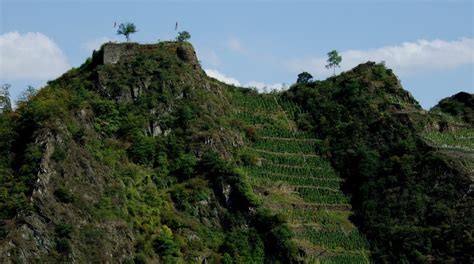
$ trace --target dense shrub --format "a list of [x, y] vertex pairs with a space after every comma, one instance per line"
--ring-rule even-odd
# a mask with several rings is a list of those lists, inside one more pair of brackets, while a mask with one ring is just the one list
[[111, 136], [118, 131], [120, 122], [119, 117], [119, 113], [116, 106], [114, 102], [110, 100], [98, 99], [92, 104], [95, 115], [94, 126], [97, 131], [107, 136]]
[[75, 200], [73, 195], [67, 190], [63, 188], [59, 188], [54, 191], [54, 195], [60, 202], [65, 203], [73, 203]]

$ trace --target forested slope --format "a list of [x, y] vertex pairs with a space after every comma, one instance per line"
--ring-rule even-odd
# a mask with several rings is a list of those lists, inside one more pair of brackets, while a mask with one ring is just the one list
[[[431, 131], [436, 134], [443, 129], [443, 121], [436, 116], [421, 109], [418, 104], [401, 86], [395, 75], [384, 66], [369, 62], [358, 66], [352, 70], [326, 80], [294, 85], [285, 95], [298, 103], [309, 113], [310, 130], [327, 143], [328, 149], [325, 153], [345, 181], [343, 188], [345, 192], [352, 195], [351, 203], [355, 212], [354, 222], [371, 242], [372, 256], [376, 262], [425, 262], [448, 263], [469, 263], [473, 261], [473, 210], [472, 171], [458, 159], [446, 154], [435, 145], [427, 143], [425, 135]], [[467, 135], [461, 139], [468, 150], [464, 157], [472, 154], [472, 127], [466, 124], [460, 132]]]
[[422, 110], [414, 99], [402, 89], [396, 77], [382, 65], [367, 63], [324, 81], [297, 83], [284, 93], [257, 94], [254, 90], [229, 86], [207, 76], [201, 68], [190, 43], [163, 42], [155, 45], [113, 44], [129, 54], [114, 63], [104, 63], [104, 47], [79, 67], [69, 71], [11, 110], [0, 113], [0, 263], [62, 263], [66, 262], [151, 263], [329, 263], [406, 262], [473, 263], [472, 125], [470, 121], [471, 106], [457, 103], [451, 108], [444, 103], [430, 112]]

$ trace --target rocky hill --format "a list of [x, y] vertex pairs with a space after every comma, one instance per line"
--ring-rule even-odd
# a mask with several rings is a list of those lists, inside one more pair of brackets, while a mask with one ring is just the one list
[[80, 67], [72, 69], [11, 111], [0, 113], [0, 263], [102, 262], [107, 263], [329, 263], [410, 262], [468, 263], [473, 261], [473, 175], [474, 131], [470, 117], [473, 107], [457, 94], [453, 103], [444, 103], [430, 112], [422, 110], [414, 98], [402, 88], [395, 75], [383, 65], [367, 62], [349, 71], [323, 81], [297, 83], [284, 93], [259, 94], [252, 90], [227, 85], [207, 76], [201, 68], [193, 48], [189, 43], [163, 42], [155, 45], [125, 44], [106, 44]]

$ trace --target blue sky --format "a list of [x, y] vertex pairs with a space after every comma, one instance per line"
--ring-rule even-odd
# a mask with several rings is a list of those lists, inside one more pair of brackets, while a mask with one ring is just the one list
[[149, 43], [175, 38], [174, 24], [178, 21], [180, 30], [188, 30], [192, 36], [191, 40], [203, 65], [208, 74], [225, 81], [246, 86], [277, 88], [284, 84], [291, 85], [300, 71], [308, 71], [317, 79], [324, 79], [332, 73], [324, 68], [327, 52], [335, 48], [343, 55], [340, 72], [368, 60], [382, 61], [398, 75], [405, 89], [411, 92], [424, 108], [430, 108], [441, 99], [460, 91], [474, 92], [474, 1], [252, 1], [115, 1], [35, 0], [0, 0], [0, 83], [12, 83], [11, 92], [14, 98], [29, 85], [40, 87], [49, 79], [53, 79], [69, 68], [78, 66], [104, 41], [124, 41], [115, 34], [114, 22], [134, 22], [140, 31], [131, 37], [134, 42]]

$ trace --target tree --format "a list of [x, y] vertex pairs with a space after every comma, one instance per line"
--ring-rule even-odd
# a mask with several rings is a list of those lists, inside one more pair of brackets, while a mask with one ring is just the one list
[[190, 33], [186, 31], [181, 31], [183, 32], [179, 32], [177, 38], [176, 36], [176, 41], [180, 42], [184, 42], [189, 40], [191, 37]]
[[128, 43], [130, 39], [130, 36], [129, 35], [137, 32], [136, 27], [133, 23], [127, 22], [125, 23], [121, 23], [118, 28], [117, 33], [117, 35], [123, 35], [127, 38], [126, 39]]
[[328, 63], [325, 67], [328, 69], [333, 68], [334, 70], [334, 76], [335, 74], [335, 69], [336, 67], [340, 67], [340, 65], [339, 65], [342, 60], [342, 58], [338, 53], [336, 50], [333, 50], [328, 53], [328, 57], [329, 57], [327, 61]]
[[29, 100], [35, 95], [36, 95], [37, 91], [33, 86], [29, 85], [28, 84], [26, 91], [23, 91], [20, 96], [18, 100], [18, 103], [25, 102]]
[[9, 84], [3, 84], [0, 89], [0, 112], [8, 112], [12, 110], [11, 106], [11, 102], [9, 90], [11, 87], [11, 85]]
[[297, 80], [298, 85], [300, 83], [307, 83], [311, 81], [313, 77], [310, 73], [306, 72], [303, 72], [299, 74]]

